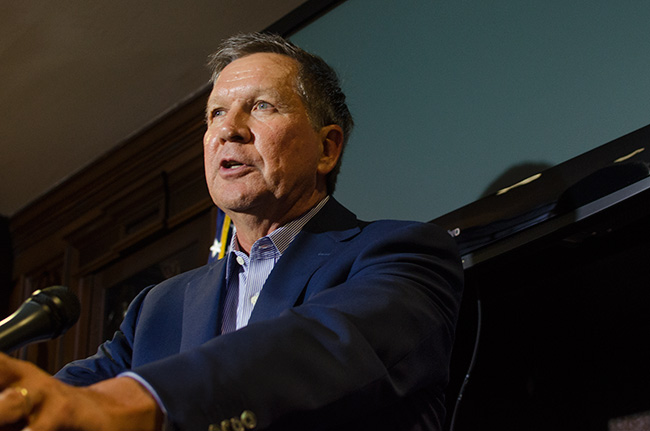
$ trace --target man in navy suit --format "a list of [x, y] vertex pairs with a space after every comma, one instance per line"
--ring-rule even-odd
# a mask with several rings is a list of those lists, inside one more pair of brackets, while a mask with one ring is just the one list
[[0, 356], [0, 427], [20, 423], [32, 430], [82, 429], [141, 430], [173, 429], [188, 430], [439, 430], [444, 420], [444, 392], [462, 286], [462, 269], [451, 237], [432, 224], [396, 221], [362, 222], [331, 197], [352, 121], [334, 71], [321, 60], [278, 37], [254, 34], [233, 37], [212, 57], [213, 87], [207, 105], [204, 143], [206, 179], [213, 200], [232, 220], [236, 229], [229, 253], [222, 259], [144, 290], [132, 303], [119, 332], [92, 357], [67, 365], [53, 379], [30, 364]]

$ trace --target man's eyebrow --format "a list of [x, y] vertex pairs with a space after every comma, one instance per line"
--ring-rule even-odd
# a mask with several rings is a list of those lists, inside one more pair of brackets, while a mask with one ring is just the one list
[[283, 98], [281, 93], [277, 88], [273, 87], [266, 87], [264, 88], [260, 88], [254, 93], [256, 98], [257, 97], [271, 97], [275, 98], [279, 100]]
[[[267, 100], [272, 103], [277, 107], [287, 106], [290, 105], [285, 94], [277, 89], [276, 87], [257, 87], [247, 95], [242, 97], [251, 103], [261, 98], [262, 99], [269, 98], [273, 100]], [[225, 96], [216, 95], [209, 98], [206, 103], [205, 114], [207, 120], [211, 112], [215, 109], [225, 106], [227, 104], [222, 100], [228, 98]], [[296, 96], [300, 97], [300, 93], [294, 89]]]

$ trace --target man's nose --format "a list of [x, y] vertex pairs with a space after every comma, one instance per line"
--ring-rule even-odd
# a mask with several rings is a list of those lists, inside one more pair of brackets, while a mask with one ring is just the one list
[[223, 143], [228, 142], [246, 143], [250, 141], [252, 136], [248, 121], [249, 117], [247, 113], [239, 110], [231, 110], [225, 114], [225, 115], [218, 127], [219, 138]]

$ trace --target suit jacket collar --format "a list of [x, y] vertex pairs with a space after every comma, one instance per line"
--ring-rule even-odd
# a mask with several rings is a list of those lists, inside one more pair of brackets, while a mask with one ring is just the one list
[[250, 319], [249, 323], [265, 320], [277, 316], [283, 311], [295, 305], [306, 287], [311, 277], [327, 260], [330, 255], [335, 252], [337, 247], [341, 246], [341, 242], [356, 235], [360, 232], [359, 222], [354, 215], [331, 197], [328, 202], [314, 218], [303, 228], [277, 263], [266, 281]]
[[[309, 222], [296, 237], [277, 263], [266, 281], [250, 319], [249, 323], [265, 320], [277, 316], [283, 311], [295, 305], [315, 271], [325, 263], [330, 255], [335, 252], [342, 242], [360, 233], [360, 223], [354, 214], [331, 197], [323, 208]], [[225, 289], [226, 258], [222, 258], [216, 262], [207, 266], [187, 283], [185, 290], [181, 346], [181, 352], [202, 344], [217, 335], [220, 318], [221, 303]]]
[[220, 319], [221, 302], [225, 288], [225, 279], [226, 259], [223, 258], [206, 266], [199, 276], [190, 280], [185, 287], [185, 292], [183, 308], [182, 336], [180, 350], [182, 352], [202, 344], [217, 336], [218, 323]]

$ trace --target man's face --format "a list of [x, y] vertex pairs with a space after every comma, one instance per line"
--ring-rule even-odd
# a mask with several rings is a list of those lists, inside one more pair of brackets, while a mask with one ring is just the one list
[[207, 104], [207, 130], [204, 137], [205, 170], [209, 190], [214, 202], [227, 213], [242, 213], [275, 217], [296, 211], [298, 216], [325, 196], [325, 176], [332, 168], [327, 142], [328, 127], [317, 130], [312, 126], [305, 107], [296, 87], [298, 68], [296, 61], [283, 55], [268, 53], [257, 53], [235, 60], [223, 69], [215, 83]]

